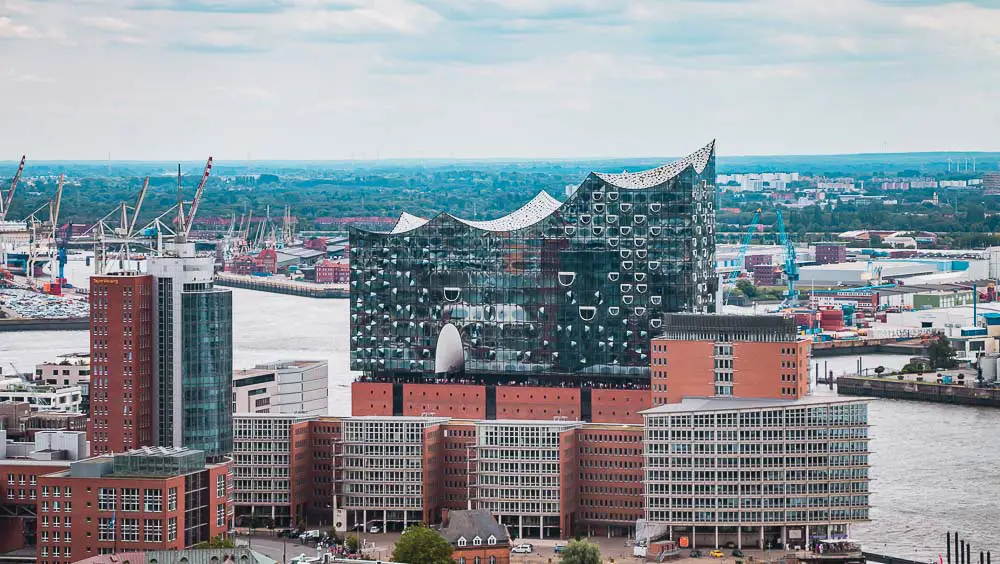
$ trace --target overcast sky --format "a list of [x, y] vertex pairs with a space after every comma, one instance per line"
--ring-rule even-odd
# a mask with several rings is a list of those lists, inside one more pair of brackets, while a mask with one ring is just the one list
[[950, 150], [1000, 150], [1000, 0], [954, 2], [943, 0], [159, 0], [0, 0], [0, 159], [107, 159], [199, 159], [209, 154], [228, 159], [305, 159], [397, 157], [614, 157], [683, 155], [717, 137], [720, 155]]

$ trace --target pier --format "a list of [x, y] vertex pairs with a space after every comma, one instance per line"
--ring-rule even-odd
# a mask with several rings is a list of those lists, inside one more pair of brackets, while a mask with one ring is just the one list
[[857, 355], [881, 353], [886, 354], [903, 354], [913, 356], [927, 356], [927, 347], [918, 339], [912, 339], [902, 340], [894, 338], [883, 338], [879, 339], [866, 339], [813, 342], [812, 347], [812, 357], [823, 357], [847, 355]]
[[349, 297], [349, 291], [346, 284], [332, 285], [322, 285], [279, 278], [237, 275], [225, 272], [218, 272], [215, 278], [215, 284], [220, 286], [307, 297], [325, 299]]
[[980, 388], [957, 384], [939, 384], [935, 382], [917, 381], [905, 379], [901, 380], [891, 377], [876, 378], [853, 376], [843, 376], [836, 378], [837, 394], [943, 403], [995, 407], [1000, 407], [1000, 388]]

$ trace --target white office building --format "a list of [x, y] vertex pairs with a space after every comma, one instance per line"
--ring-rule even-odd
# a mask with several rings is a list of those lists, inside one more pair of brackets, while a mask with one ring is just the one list
[[778, 544], [791, 547], [807, 547], [810, 539], [849, 534], [849, 524], [869, 520], [869, 428], [867, 418], [867, 400], [830, 397], [807, 397], [797, 400], [771, 400], [688, 398], [679, 403], [658, 406], [643, 412], [645, 420], [645, 505], [647, 522], [677, 539], [687, 536], [692, 547], [720, 547], [732, 541], [740, 548], [774, 547]]
[[251, 369], [233, 371], [232, 412], [237, 413], [272, 413], [326, 415], [328, 411], [328, 361], [289, 360], [270, 363], [260, 364]]

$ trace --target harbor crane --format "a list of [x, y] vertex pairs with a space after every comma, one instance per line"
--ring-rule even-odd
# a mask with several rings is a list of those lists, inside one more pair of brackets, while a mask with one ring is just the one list
[[5, 221], [10, 207], [13, 201], [13, 197], [24, 169], [26, 156], [22, 155], [18, 168], [5, 196], [0, 189], [0, 221]]
[[[183, 225], [183, 233], [185, 237], [189, 236], [192, 226], [203, 196], [206, 183], [210, 175], [213, 162], [213, 158], [209, 156], [202, 176], [187, 214], [186, 222]], [[184, 219], [183, 206], [182, 204], [180, 217]]]
[[793, 244], [787, 235], [780, 208], [777, 212], [777, 222], [779, 233], [780, 243], [784, 251], [784, 270], [787, 283], [787, 288], [784, 299], [782, 303], [782, 307], [788, 307], [798, 305], [798, 295], [795, 289], [795, 282], [799, 280], [799, 273], [795, 249]]
[[723, 305], [728, 305], [730, 295], [740, 272], [743, 266], [748, 249], [752, 239], [753, 234], [756, 230], [759, 223], [762, 209], [758, 208], [755, 212], [739, 248], [736, 260], [736, 269], [730, 273], [722, 287], [727, 288], [723, 290], [724, 294]]

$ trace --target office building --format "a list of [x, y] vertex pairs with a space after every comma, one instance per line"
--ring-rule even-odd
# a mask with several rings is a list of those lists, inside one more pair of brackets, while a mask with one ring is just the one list
[[228, 533], [232, 526], [230, 462], [208, 463], [204, 452], [186, 448], [164, 447], [146, 447], [122, 453], [100, 456], [72, 462], [68, 469], [38, 477], [38, 490], [37, 560], [41, 564], [69, 564], [87, 557], [124, 550], [180, 550]]
[[290, 360], [271, 363], [258, 364], [255, 368], [237, 370], [233, 372], [233, 413], [276, 413], [324, 415], [329, 412], [328, 395], [328, 361]]
[[36, 544], [39, 491], [38, 477], [50, 473], [68, 469], [72, 461], [89, 457], [89, 452], [85, 431], [71, 432], [44, 431], [36, 434], [33, 440], [25, 442], [8, 441], [7, 431], [0, 429], [0, 553], [5, 553]]
[[417, 415], [426, 412], [458, 417], [541, 419], [562, 415], [591, 421], [640, 421], [637, 411], [648, 405], [650, 338], [661, 329], [663, 312], [707, 312], [714, 308], [714, 234], [715, 166], [714, 143], [679, 161], [652, 170], [614, 174], [591, 173], [563, 203], [544, 192], [511, 214], [490, 221], [473, 221], [442, 214], [428, 220], [404, 213], [390, 232], [351, 231], [351, 368], [365, 372], [352, 389], [354, 415]]
[[230, 290], [213, 287], [214, 257], [196, 255], [194, 244], [180, 240], [167, 244], [165, 252], [149, 259], [148, 269], [153, 278], [155, 339], [155, 378], [153, 393], [155, 416], [153, 420], [156, 443], [161, 446], [184, 447], [200, 450], [210, 457], [228, 454], [232, 451], [232, 298]]
[[90, 278], [90, 359], [90, 413], [88, 436], [95, 454], [121, 452], [155, 444], [153, 433], [153, 386], [154, 360], [153, 339], [154, 335], [153, 278], [149, 275], [134, 273], [122, 273], [105, 276], [95, 276]]
[[720, 315], [670, 314], [665, 317], [665, 331], [652, 341], [652, 404], [657, 405], [680, 402], [686, 397], [720, 397], [798, 399], [806, 395], [809, 389], [809, 359], [810, 341], [798, 335], [794, 319], [778, 316], [756, 315]]
[[0, 402], [28, 403], [33, 411], [46, 412], [55, 412], [78, 413], [82, 412], [83, 390], [78, 386], [55, 386], [26, 382], [18, 378], [0, 379]]
[[34, 381], [53, 386], [80, 386], [89, 385], [91, 373], [90, 353], [72, 353], [59, 356], [60, 360], [56, 362], [44, 362], [36, 365]]
[[777, 546], [807, 547], [810, 537], [830, 538], [848, 535], [850, 524], [869, 520], [869, 442], [866, 400], [810, 397], [794, 400], [715, 398], [687, 398], [679, 403], [658, 406], [645, 412], [645, 507], [647, 526], [664, 528], [674, 541], [686, 536], [691, 547], [719, 547], [731, 542], [740, 548], [761, 548]]
[[0, 404], [0, 428], [6, 431], [8, 439], [16, 441], [33, 441], [38, 432], [49, 431], [87, 431], [88, 417], [83, 413], [79, 413], [52, 411], [33, 411], [29, 403], [17, 402], [5, 402]]

